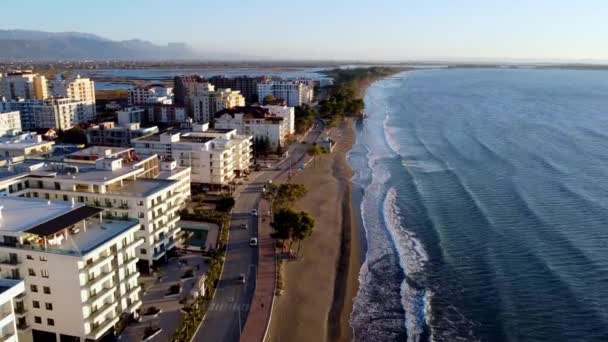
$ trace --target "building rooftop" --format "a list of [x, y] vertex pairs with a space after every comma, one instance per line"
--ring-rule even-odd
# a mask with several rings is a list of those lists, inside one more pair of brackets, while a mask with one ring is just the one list
[[[66, 158], [75, 159], [81, 157], [93, 157], [96, 159], [108, 157], [128, 152], [129, 151], [134, 149], [130, 148], [114, 147], [105, 146], [92, 146], [75, 152], [68, 155]], [[71, 158], [75, 156], [77, 158]]]
[[135, 196], [142, 197], [147, 196], [153, 194], [158, 191], [177, 182], [176, 180], [160, 179], [156, 179], [140, 178], [135, 181], [125, 181], [122, 187], [116, 189], [114, 188], [108, 188], [105, 193], [113, 194], [129, 196]]
[[79, 203], [72, 203], [61, 201], [47, 201], [36, 199], [13, 197], [2, 197], [0, 201], [0, 207], [2, 207], [2, 216], [0, 220], [0, 231], [20, 238], [19, 242], [7, 247], [27, 249], [68, 255], [81, 256], [90, 252], [112, 239], [137, 225], [138, 221], [134, 219], [100, 219], [101, 209], [85, 206]]

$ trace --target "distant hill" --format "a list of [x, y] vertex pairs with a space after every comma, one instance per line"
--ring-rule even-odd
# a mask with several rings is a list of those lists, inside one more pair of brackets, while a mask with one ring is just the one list
[[97, 59], [101, 60], [112, 59], [139, 59], [143, 60], [170, 59], [191, 59], [201, 57], [198, 53], [187, 45], [182, 43], [170, 43], [165, 46], [156, 45], [148, 41], [138, 40], [113, 41], [93, 34], [74, 32], [62, 32], [58, 33], [50, 32], [23, 30], [0, 30], [0, 59], [56, 60], [61, 59]]

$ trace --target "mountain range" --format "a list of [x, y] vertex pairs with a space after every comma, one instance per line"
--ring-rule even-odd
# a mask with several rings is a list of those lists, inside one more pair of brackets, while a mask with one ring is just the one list
[[98, 60], [117, 59], [128, 60], [133, 59], [144, 60], [191, 59], [200, 58], [201, 54], [186, 44], [182, 43], [169, 43], [164, 46], [154, 44], [148, 41], [136, 39], [120, 41], [115, 41], [89, 33], [73, 32], [50, 32], [26, 30], [0, 30], [0, 59], [52, 60], [78, 60], [89, 59]]

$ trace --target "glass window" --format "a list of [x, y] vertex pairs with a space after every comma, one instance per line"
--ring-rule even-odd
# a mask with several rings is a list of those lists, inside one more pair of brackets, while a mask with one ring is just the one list
[[51, 292], [50, 287], [46, 286], [43, 287], [43, 292], [46, 294], [50, 294]]
[[47, 320], [47, 324], [50, 326], [54, 326], [54, 319], [48, 318]]
[[40, 308], [40, 304], [39, 301], [33, 301], [32, 305], [33, 305], [34, 308]]
[[38, 290], [37, 285], [30, 285], [30, 290], [33, 292], [38, 292]]
[[51, 311], [53, 310], [53, 306], [52, 303], [45, 303], [45, 306], [46, 310], [51, 310]]
[[35, 323], [41, 324], [42, 320], [40, 316], [35, 316], [34, 319]]

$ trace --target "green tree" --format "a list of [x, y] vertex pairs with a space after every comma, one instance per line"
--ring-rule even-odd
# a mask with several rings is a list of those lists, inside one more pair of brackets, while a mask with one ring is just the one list
[[292, 233], [294, 229], [294, 226], [298, 224], [299, 216], [297, 212], [290, 208], [286, 208], [275, 212], [273, 216], [273, 220], [271, 224], [273, 231], [270, 236], [280, 241], [282, 246], [284, 246], [285, 241], [289, 241], [289, 247], [290, 251], [293, 242], [292, 237]]
[[291, 207], [307, 193], [307, 189], [303, 184], [295, 183], [284, 183], [279, 185], [272, 184], [266, 185], [266, 190], [263, 195], [264, 199], [270, 202], [273, 211], [277, 211], [277, 210]]
[[263, 100], [263, 104], [266, 105], [274, 102], [277, 99], [272, 95], [266, 95]]
[[313, 162], [316, 167], [316, 157], [322, 154], [322, 149], [315, 143], [308, 149], [307, 153], [311, 156], [313, 157]]
[[293, 227], [292, 238], [293, 240], [297, 241], [298, 245], [296, 256], [299, 256], [301, 248], [301, 242], [311, 236], [314, 228], [315, 222], [314, 218], [307, 212], [301, 211], [298, 215], [298, 219], [297, 224]]

